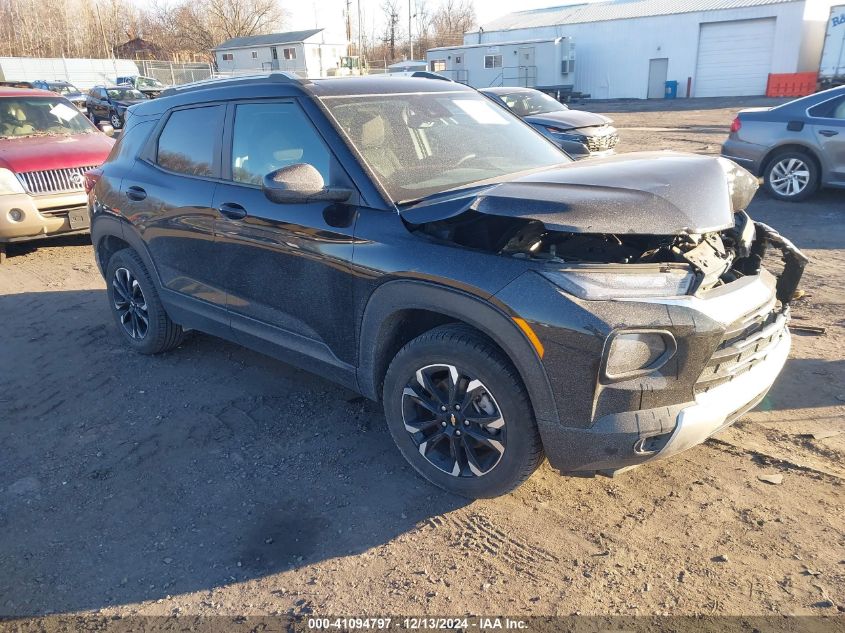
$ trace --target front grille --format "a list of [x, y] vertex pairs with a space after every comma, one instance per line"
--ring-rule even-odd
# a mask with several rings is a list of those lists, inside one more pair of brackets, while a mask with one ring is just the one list
[[614, 133], [594, 136], [588, 136], [586, 143], [590, 152], [600, 152], [609, 150], [615, 148], [619, 139], [618, 134]]
[[783, 312], [776, 311], [773, 301], [741, 318], [729, 326], [715, 351], [695, 385], [695, 394], [705, 393], [713, 388], [731, 381], [737, 376], [745, 373], [764, 360], [785, 334], [787, 318]]
[[36, 171], [19, 173], [18, 177], [27, 192], [33, 194], [62, 193], [84, 191], [84, 173], [97, 166], [87, 166], [62, 169]]

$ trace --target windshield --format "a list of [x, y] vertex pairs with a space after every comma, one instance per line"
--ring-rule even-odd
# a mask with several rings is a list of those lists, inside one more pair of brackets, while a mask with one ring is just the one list
[[58, 94], [63, 95], [74, 94], [79, 93], [76, 87], [71, 84], [67, 83], [49, 83], [48, 86], [49, 90]]
[[498, 95], [515, 114], [522, 117], [552, 112], [567, 110], [567, 106], [559, 102], [547, 94], [534, 90], [530, 90]]
[[109, 88], [107, 91], [108, 95], [111, 99], [122, 100], [138, 100], [146, 98], [144, 94], [137, 90], [129, 88]]
[[5, 138], [44, 135], [71, 135], [96, 131], [78, 109], [65, 99], [57, 97], [55, 98], [0, 98], [0, 137]]
[[164, 88], [163, 84], [159, 81], [153, 78], [142, 77], [138, 77], [136, 81], [136, 86], [140, 88], [144, 87], [153, 88]]
[[571, 159], [529, 127], [478, 93], [455, 90], [451, 92], [324, 97], [323, 101], [395, 203], [406, 202], [480, 181], [498, 178], [513, 173], [565, 163]]

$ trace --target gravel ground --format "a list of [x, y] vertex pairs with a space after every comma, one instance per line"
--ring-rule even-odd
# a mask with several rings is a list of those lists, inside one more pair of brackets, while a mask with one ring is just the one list
[[[107, 615], [416, 614], [445, 615], [500, 613], [524, 615], [615, 614], [731, 615], [840, 614], [845, 610], [845, 382], [844, 341], [845, 192], [827, 191], [800, 205], [779, 204], [758, 193], [751, 211], [802, 246], [812, 259], [802, 286], [808, 294], [794, 306], [794, 324], [825, 327], [824, 336], [795, 332], [793, 353], [782, 376], [761, 407], [711, 441], [665, 462], [647, 465], [614, 478], [564, 478], [545, 465], [512, 496], [471, 503], [444, 493], [415, 476], [392, 445], [379, 407], [323, 379], [204, 335], [194, 335], [175, 352], [152, 358], [130, 354], [119, 340], [106, 307], [104, 287], [84, 237], [14, 247], [0, 273], [0, 400], [4, 413], [0, 418], [0, 615], [100, 613]], [[621, 129], [623, 151], [664, 148], [716, 153], [736, 109], [753, 101], [595, 104], [589, 107], [610, 114]], [[760, 480], [766, 475], [783, 475], [779, 485]]]

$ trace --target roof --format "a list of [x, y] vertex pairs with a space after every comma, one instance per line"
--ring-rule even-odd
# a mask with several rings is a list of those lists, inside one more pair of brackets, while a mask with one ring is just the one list
[[491, 21], [482, 25], [481, 30], [486, 32], [613, 20], [678, 14], [695, 12], [733, 9], [778, 4], [803, 0], [614, 0], [602, 2], [575, 4], [514, 12]]
[[449, 51], [457, 49], [484, 48], [488, 48], [496, 46], [523, 45], [528, 44], [537, 44], [569, 39], [565, 36], [560, 37], [536, 39], [522, 39], [510, 41], [501, 41], [477, 43], [455, 45], [438, 47], [429, 49], [427, 52], [436, 51]]
[[324, 30], [322, 29], [305, 30], [241, 37], [232, 38], [220, 44], [211, 50], [215, 51], [258, 46], [266, 46], [302, 42]]
[[311, 96], [323, 98], [372, 95], [447, 92], [462, 92], [475, 93], [474, 89], [462, 84], [436, 79], [383, 75], [364, 77], [340, 77], [308, 80], [283, 72], [273, 73], [217, 79], [211, 79], [166, 89], [159, 98], [144, 101], [133, 107], [133, 111], [142, 116], [162, 112], [173, 106], [240, 98], [257, 98], [269, 96]]
[[38, 89], [4, 87], [0, 85], [0, 98], [7, 97], [31, 97], [35, 96], [40, 97], [57, 97], [56, 93], [50, 91]]

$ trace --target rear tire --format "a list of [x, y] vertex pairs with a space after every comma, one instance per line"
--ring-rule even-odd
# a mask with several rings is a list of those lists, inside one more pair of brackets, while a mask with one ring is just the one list
[[167, 314], [162, 304], [151, 276], [136, 252], [131, 249], [124, 249], [117, 252], [108, 260], [106, 279], [109, 305], [119, 331], [124, 341], [134, 350], [143, 354], [155, 354], [171, 350], [182, 342], [184, 335], [181, 326], [173, 322]]
[[520, 486], [537, 468], [545, 456], [527, 393], [515, 369], [499, 349], [477, 331], [462, 325], [445, 325], [423, 334], [405, 345], [394, 358], [386, 374], [383, 391], [384, 409], [390, 433], [406, 460], [425, 478], [445, 490], [468, 498], [488, 498], [505, 494]]
[[799, 150], [785, 150], [774, 155], [767, 164], [763, 174], [764, 186], [768, 194], [773, 198], [784, 201], [795, 202], [803, 201], [811, 196], [818, 190], [820, 182], [820, 174], [816, 161], [808, 154]]

